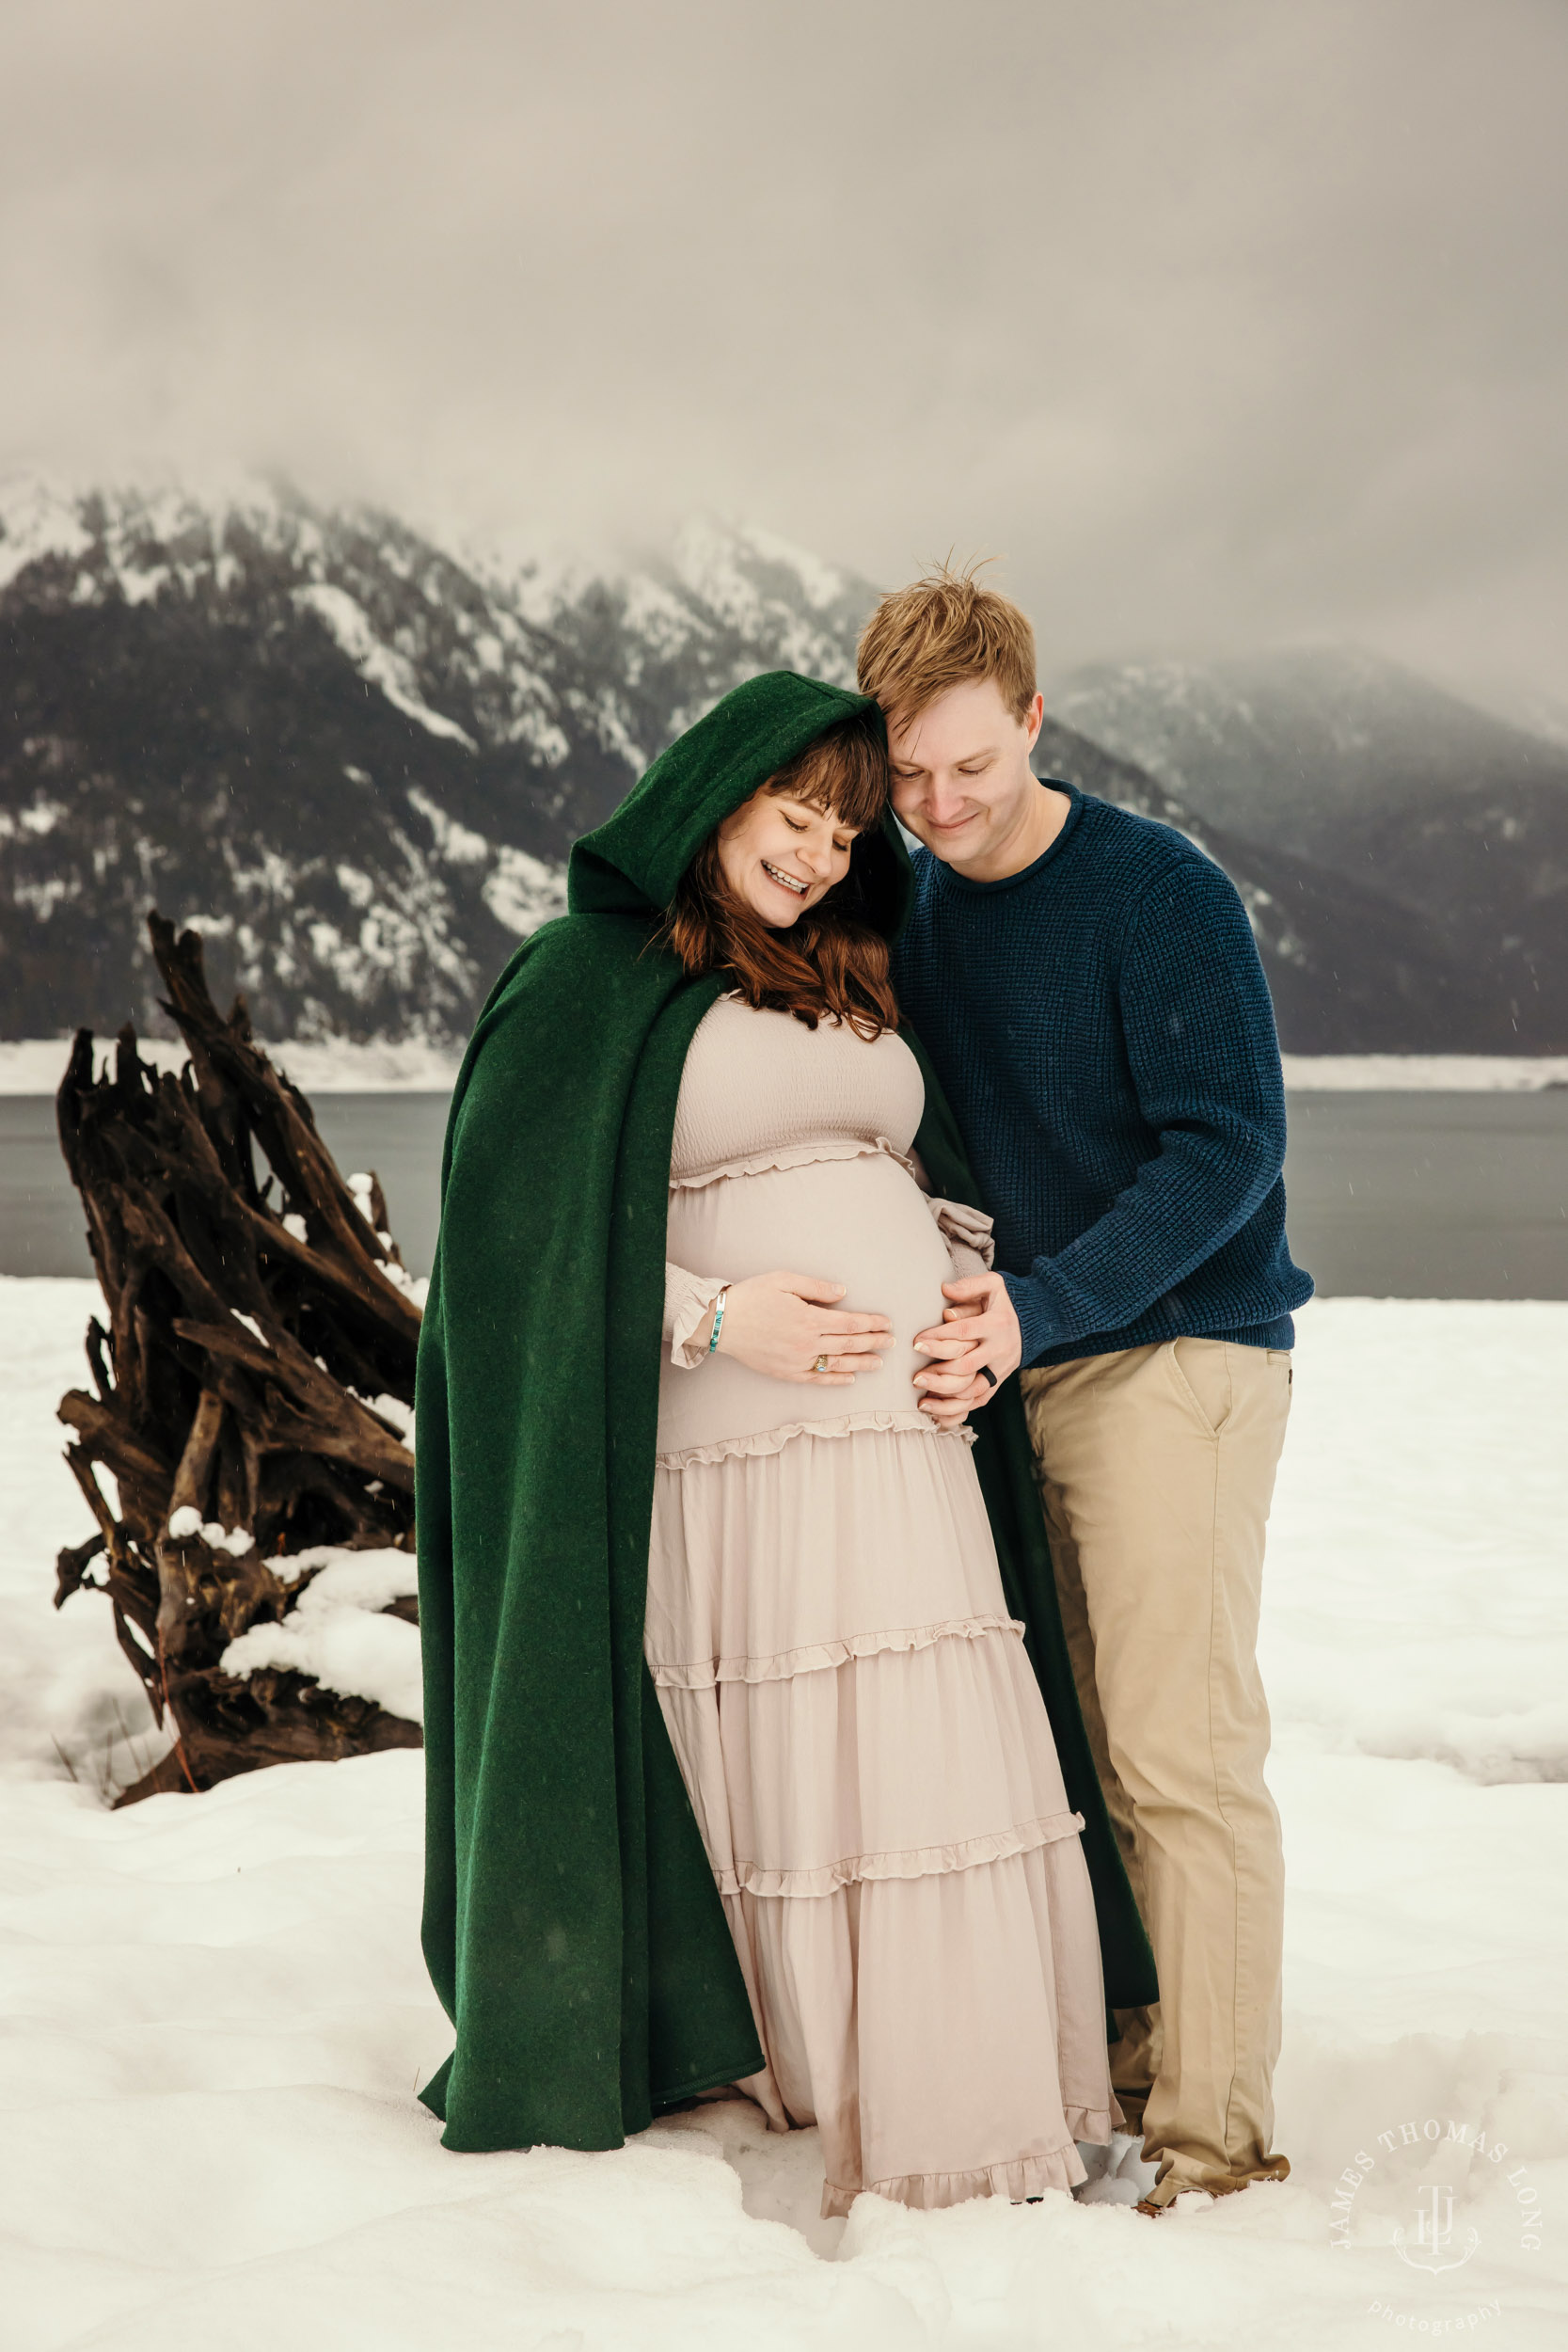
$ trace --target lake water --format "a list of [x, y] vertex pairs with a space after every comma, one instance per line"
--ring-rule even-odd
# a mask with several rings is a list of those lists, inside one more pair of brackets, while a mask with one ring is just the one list
[[[1292, 1094], [1287, 1179], [1291, 1248], [1325, 1295], [1568, 1299], [1568, 1089], [1531, 1093], [1306, 1092]], [[441, 1094], [316, 1095], [314, 1108], [323, 1136], [345, 1172], [372, 1168], [381, 1179], [405, 1261], [417, 1271], [427, 1270], [435, 1239], [439, 1158], [447, 1104]], [[60, 1157], [50, 1098], [0, 1097], [0, 1274], [90, 1274], [80, 1210]]]

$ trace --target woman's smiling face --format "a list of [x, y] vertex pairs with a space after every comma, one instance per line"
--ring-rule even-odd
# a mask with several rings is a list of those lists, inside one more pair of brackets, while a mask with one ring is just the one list
[[806, 909], [822, 899], [847, 873], [856, 830], [811, 803], [769, 792], [765, 786], [719, 827], [719, 862], [729, 890], [771, 928], [790, 928]]

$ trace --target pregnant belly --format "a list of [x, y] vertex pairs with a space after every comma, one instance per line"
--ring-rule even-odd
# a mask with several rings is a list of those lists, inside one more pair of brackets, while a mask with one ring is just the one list
[[913, 1350], [914, 1335], [942, 1319], [942, 1285], [951, 1272], [947, 1248], [914, 1181], [895, 1159], [880, 1153], [723, 1180], [671, 1194], [668, 1257], [697, 1274], [736, 1280], [778, 1270], [846, 1284], [842, 1310], [884, 1314], [894, 1326], [879, 1372], [858, 1375], [851, 1387], [831, 1389], [773, 1380], [719, 1355], [692, 1373], [662, 1363], [658, 1448], [664, 1454], [759, 1434], [795, 1423], [865, 1414], [907, 1420], [919, 1409], [912, 1376], [927, 1360]]

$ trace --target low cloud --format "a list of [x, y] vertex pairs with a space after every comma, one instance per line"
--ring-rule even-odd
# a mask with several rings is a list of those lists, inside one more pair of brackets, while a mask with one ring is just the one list
[[368, 495], [472, 532], [646, 543], [695, 508], [752, 518], [887, 581], [954, 548], [1004, 555], [1003, 578], [1034, 610], [1049, 664], [1159, 647], [1205, 651], [1303, 635], [1361, 637], [1462, 682], [1494, 675], [1568, 695], [1568, 143], [1560, 136], [1568, 17], [1554, 0], [1382, 0], [1382, 5], [994, 1], [969, 10], [924, 0], [550, 8], [403, 0], [143, 0], [8, 11], [0, 40], [10, 122], [1, 162], [0, 451], [8, 462], [112, 471], [146, 462], [272, 464], [325, 495]]

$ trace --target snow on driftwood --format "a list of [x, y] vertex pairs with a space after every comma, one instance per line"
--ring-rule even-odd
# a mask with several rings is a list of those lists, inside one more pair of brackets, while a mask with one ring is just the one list
[[261, 1669], [306, 1677], [326, 1690], [372, 1701], [390, 1715], [422, 1724], [420, 1643], [416, 1617], [397, 1613], [397, 1604], [417, 1599], [417, 1565], [411, 1554], [395, 1549], [354, 1552], [324, 1546], [298, 1557], [265, 1564], [283, 1581], [308, 1570], [311, 1578], [298, 1600], [279, 1621], [255, 1624], [228, 1646], [219, 1662], [223, 1674], [243, 1678]]

